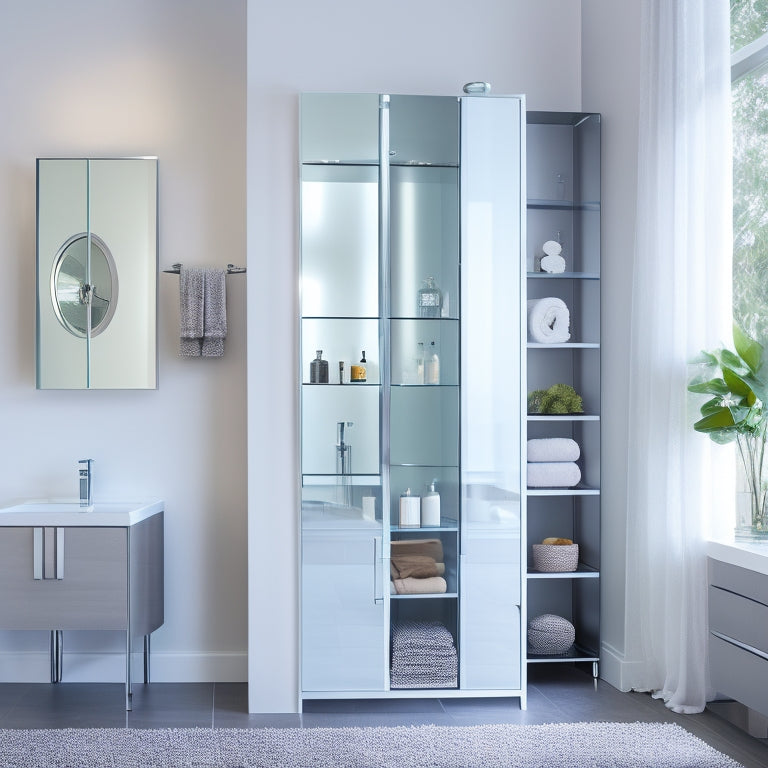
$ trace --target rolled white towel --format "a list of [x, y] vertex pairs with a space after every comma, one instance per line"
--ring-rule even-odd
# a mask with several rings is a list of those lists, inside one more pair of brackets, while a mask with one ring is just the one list
[[561, 273], [565, 271], [566, 261], [560, 254], [556, 255], [546, 255], [541, 258], [540, 264], [542, 272], [553, 273]]
[[562, 249], [562, 245], [558, 242], [554, 240], [548, 240], [543, 244], [542, 249], [545, 255], [550, 256], [557, 256], [561, 255]]
[[581, 470], [575, 462], [532, 462], [527, 464], [527, 486], [533, 488], [547, 487], [545, 488], [571, 487], [576, 486], [581, 478]]
[[580, 457], [580, 446], [574, 439], [554, 437], [550, 438], [531, 439], [527, 441], [527, 462], [574, 462]]
[[546, 343], [564, 343], [570, 339], [569, 324], [569, 309], [563, 300], [557, 297], [547, 297], [527, 301], [528, 327], [528, 340], [533, 342]]

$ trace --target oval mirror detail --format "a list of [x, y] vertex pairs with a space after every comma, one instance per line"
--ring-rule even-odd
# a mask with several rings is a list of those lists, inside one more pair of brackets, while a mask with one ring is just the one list
[[88, 270], [88, 234], [83, 232], [73, 235], [64, 242], [54, 258], [50, 284], [51, 299], [56, 317], [63, 327], [73, 335], [82, 338], [88, 336], [90, 311], [90, 336], [96, 336], [107, 328], [116, 310], [118, 295], [118, 278], [116, 266], [110, 249], [100, 237], [90, 233], [90, 274]]

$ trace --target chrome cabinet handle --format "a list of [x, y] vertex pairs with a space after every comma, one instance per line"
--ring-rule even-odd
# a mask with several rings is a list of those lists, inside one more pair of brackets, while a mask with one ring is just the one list
[[35, 527], [33, 530], [33, 580], [42, 580], [43, 576], [43, 527]]
[[64, 537], [65, 529], [62, 527], [58, 527], [54, 530], [56, 531], [55, 558], [55, 575], [56, 579], [61, 580], [64, 578]]
[[378, 553], [378, 537], [373, 537], [374, 551], [373, 559], [374, 577], [374, 603], [377, 604], [384, 601], [383, 595], [379, 596], [378, 581], [379, 566]]

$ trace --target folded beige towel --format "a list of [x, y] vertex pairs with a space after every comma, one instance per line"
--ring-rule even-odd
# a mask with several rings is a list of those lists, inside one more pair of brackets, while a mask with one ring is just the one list
[[447, 590], [447, 584], [444, 578], [437, 576], [429, 578], [414, 578], [410, 577], [402, 579], [394, 579], [392, 583], [394, 584], [397, 594], [405, 595], [412, 594], [434, 594], [445, 593]]
[[425, 555], [393, 555], [390, 562], [393, 578], [406, 578], [410, 577], [421, 578], [425, 578], [442, 575], [444, 571], [444, 564], [441, 562], [442, 570], [438, 568], [438, 565], [433, 558]]
[[391, 542], [391, 557], [420, 555], [432, 558], [436, 562], [444, 562], [443, 547], [440, 539], [404, 539]]

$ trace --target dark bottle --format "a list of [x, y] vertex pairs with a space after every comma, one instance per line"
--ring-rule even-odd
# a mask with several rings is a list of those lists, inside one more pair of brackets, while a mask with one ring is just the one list
[[310, 383], [329, 383], [329, 370], [328, 361], [322, 359], [322, 350], [316, 350], [316, 358], [310, 363]]

